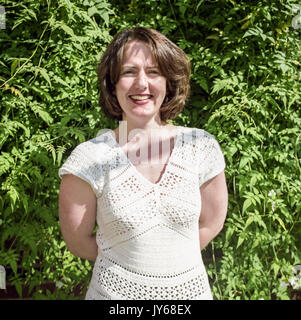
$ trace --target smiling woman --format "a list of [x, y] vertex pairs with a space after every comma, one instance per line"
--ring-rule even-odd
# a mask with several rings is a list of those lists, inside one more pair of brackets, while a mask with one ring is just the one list
[[[70, 251], [79, 257], [95, 261], [92, 278], [85, 299], [125, 299], [129, 300], [152, 299], [199, 299], [212, 299], [208, 278], [202, 259], [201, 250], [220, 232], [225, 220], [227, 209], [227, 191], [224, 172], [225, 165], [224, 158], [218, 143], [209, 133], [197, 128], [187, 128], [167, 124], [166, 120], [174, 118], [183, 108], [189, 92], [190, 64], [184, 52], [160, 33], [152, 29], [137, 28], [123, 31], [117, 35], [102, 57], [98, 70], [101, 91], [100, 100], [103, 110], [109, 117], [122, 120], [119, 127], [77, 146], [58, 172], [62, 178], [59, 207], [62, 233]], [[93, 233], [96, 219], [98, 229], [95, 237]], [[152, 152], [149, 158], [148, 150], [156, 150], [154, 157]]]
[[[162, 121], [175, 118], [183, 109], [190, 90], [190, 86], [189, 79], [191, 68], [189, 60], [185, 53], [177, 46], [167, 38], [156, 30], [139, 27], [132, 29], [127, 29], [118, 34], [108, 47], [101, 60], [98, 66], [98, 78], [101, 92], [99, 101], [105, 115], [111, 118], [121, 120], [122, 118], [122, 110], [115, 94], [115, 87], [120, 78], [122, 71], [127, 71], [127, 75], [131, 75], [135, 72], [137, 72], [136, 68], [123, 70], [124, 58], [129, 58], [127, 55], [130, 50], [138, 50], [137, 43], [140, 43], [140, 50], [135, 52], [135, 56], [140, 51], [140, 54], [148, 54], [149, 71], [156, 79], [157, 73], [166, 79], [166, 95], [160, 109], [160, 117]], [[131, 43], [136, 41], [136, 47]], [[142, 50], [141, 45], [147, 47]], [[130, 43], [130, 48], [126, 45]]]
[[125, 47], [121, 68], [120, 76], [115, 89], [117, 99], [123, 112], [123, 120], [130, 122], [144, 122], [149, 116], [156, 117], [156, 121], [160, 122], [160, 108], [166, 95], [166, 79], [161, 73], [154, 58], [150, 48], [147, 45], [140, 41], [130, 41]]

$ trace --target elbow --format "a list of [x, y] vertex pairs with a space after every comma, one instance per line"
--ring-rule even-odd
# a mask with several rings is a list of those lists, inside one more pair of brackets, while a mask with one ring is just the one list
[[80, 257], [79, 253], [77, 249], [77, 246], [73, 245], [75, 244], [69, 243], [65, 241], [66, 245], [67, 248], [69, 252], [73, 255], [77, 257]]
[[218, 226], [216, 233], [216, 236], [221, 233], [224, 227], [224, 221], [222, 224]]
[[75, 237], [74, 235], [69, 233], [70, 232], [62, 232], [63, 238], [66, 245], [67, 250], [73, 255], [81, 258], [80, 253], [80, 243], [75, 239], [79, 237], [77, 236]]

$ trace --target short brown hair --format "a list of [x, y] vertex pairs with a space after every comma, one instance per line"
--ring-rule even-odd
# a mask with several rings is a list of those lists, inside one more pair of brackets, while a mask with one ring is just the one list
[[183, 109], [190, 91], [190, 75], [191, 69], [189, 59], [182, 49], [181, 49], [161, 33], [153, 29], [140, 27], [130, 29], [126, 29], [117, 34], [104, 53], [98, 65], [97, 70], [100, 91], [99, 98], [100, 105], [105, 115], [110, 118], [120, 120], [122, 119], [122, 110], [115, 94], [115, 86], [119, 79], [124, 49], [125, 45], [129, 42], [134, 40], [144, 42], [149, 45], [152, 52], [162, 74], [167, 80], [166, 96], [160, 109], [160, 116], [162, 121], [175, 118]]

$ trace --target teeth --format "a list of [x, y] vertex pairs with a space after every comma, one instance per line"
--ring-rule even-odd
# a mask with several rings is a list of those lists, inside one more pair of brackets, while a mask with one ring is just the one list
[[141, 96], [136, 96], [135, 95], [131, 96], [132, 99], [139, 100], [144, 100], [150, 98], [150, 96], [149, 95]]

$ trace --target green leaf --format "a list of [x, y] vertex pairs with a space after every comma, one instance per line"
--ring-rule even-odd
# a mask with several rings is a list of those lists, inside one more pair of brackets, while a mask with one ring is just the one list
[[243, 156], [240, 161], [239, 166], [240, 170], [241, 169], [245, 167], [248, 162], [249, 164], [250, 159], [249, 157]]
[[226, 229], [226, 239], [225, 239], [227, 244], [228, 244], [234, 232], [234, 229], [230, 227]]
[[274, 218], [278, 221], [282, 228], [286, 231], [287, 230], [285, 225], [281, 218], [280, 217], [276, 215]]
[[73, 44], [73, 46], [77, 48], [78, 50], [83, 51], [83, 48], [80, 43], [78, 43], [74, 41]]
[[22, 284], [18, 281], [14, 283], [16, 289], [19, 296], [20, 297], [22, 297]]
[[94, 6], [92, 8], [91, 6], [88, 10], [88, 14], [90, 17], [93, 16], [93, 15], [98, 13], [98, 9]]
[[202, 5], [205, 0], [200, 0], [197, 5], [196, 8], [196, 12], [198, 10], [201, 5]]
[[30, 106], [34, 113], [36, 114], [43, 120], [48, 124], [51, 124], [53, 122], [53, 118], [51, 117], [49, 113], [44, 110], [39, 106], [36, 104], [30, 104]]
[[254, 217], [252, 216], [248, 218], [245, 225], [245, 229], [254, 221]]
[[101, 15], [102, 19], [104, 20], [107, 27], [109, 26], [109, 16], [108, 12], [104, 11]]
[[257, 27], [253, 27], [253, 28], [248, 29], [243, 36], [243, 38], [251, 36], [264, 36], [263, 31], [261, 28]]
[[69, 84], [63, 79], [62, 78], [55, 75], [54, 74], [53, 78], [55, 81], [65, 86], [70, 88]]
[[63, 23], [59, 23], [59, 25], [66, 33], [72, 37], [75, 37], [74, 31], [68, 26], [67, 25]]
[[12, 74], [16, 71], [15, 70], [19, 63], [19, 59], [17, 58], [15, 58], [12, 63], [11, 66], [11, 75], [14, 75]]
[[202, 77], [199, 77], [197, 81], [198, 83], [201, 87], [206, 93], [209, 93], [209, 91], [206, 79]]
[[7, 193], [9, 196], [11, 200], [12, 209], [13, 208], [14, 208], [16, 204], [16, 202], [19, 198], [19, 194], [15, 187], [14, 186], [10, 186], [8, 191]]
[[245, 22], [241, 27], [242, 31], [243, 30], [248, 28], [250, 24], [250, 20], [249, 20]]
[[252, 206], [252, 200], [249, 198], [247, 198], [244, 202], [242, 209], [242, 214], [244, 214], [246, 210], [250, 207], [251, 204]]
[[7, 251], [4, 256], [4, 260], [5, 264], [9, 264], [12, 269], [15, 275], [16, 273], [17, 275], [17, 266], [18, 256], [15, 251], [11, 249]]
[[46, 69], [42, 68], [39, 68], [39, 70], [41, 74], [48, 83], [49, 83], [49, 84], [51, 88], [51, 81], [49, 75], [47, 73]]
[[219, 36], [217, 34], [214, 34], [207, 36], [206, 39], [219, 40]]
[[279, 264], [275, 262], [273, 262], [271, 266], [271, 270], [272, 269], [274, 273], [274, 277], [277, 278], [280, 268], [281, 268]]
[[62, 146], [58, 146], [57, 149], [57, 164], [59, 165], [61, 164], [62, 156], [66, 150], [66, 147]]
[[241, 246], [245, 239], [244, 237], [240, 237], [239, 236], [237, 245], [236, 249], [237, 249]]

